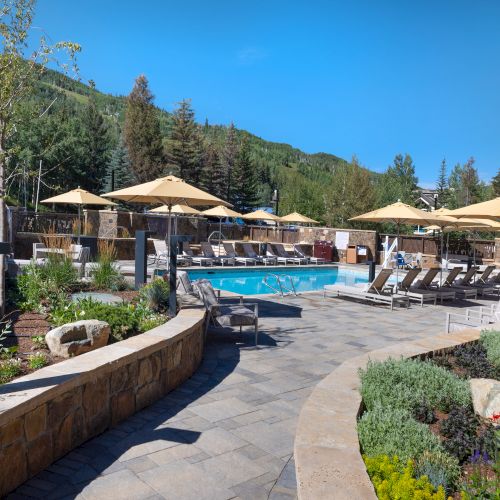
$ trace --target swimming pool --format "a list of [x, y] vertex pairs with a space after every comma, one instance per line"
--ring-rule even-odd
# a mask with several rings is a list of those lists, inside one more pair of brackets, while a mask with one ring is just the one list
[[[278, 275], [289, 275], [292, 279], [297, 292], [323, 290], [323, 286], [329, 284], [342, 284], [351, 286], [368, 282], [368, 271], [346, 269], [341, 267], [333, 266], [309, 267], [292, 267], [288, 266], [263, 269], [236, 268], [192, 270], [187, 271], [192, 280], [203, 278], [208, 279], [215, 288], [243, 295], [269, 294], [274, 292], [263, 283], [264, 277], [270, 273]], [[276, 280], [269, 276], [269, 284], [276, 287]]]

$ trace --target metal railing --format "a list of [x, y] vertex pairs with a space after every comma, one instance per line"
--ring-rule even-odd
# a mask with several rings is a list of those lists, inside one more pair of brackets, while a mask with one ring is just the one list
[[[282, 297], [286, 295], [297, 295], [294, 283], [292, 277], [289, 275], [279, 275], [272, 273], [267, 273], [263, 279], [263, 284], [269, 288], [275, 293], [281, 295]], [[269, 278], [273, 277], [276, 282], [275, 287], [269, 283]], [[287, 285], [287, 278], [289, 283]]]

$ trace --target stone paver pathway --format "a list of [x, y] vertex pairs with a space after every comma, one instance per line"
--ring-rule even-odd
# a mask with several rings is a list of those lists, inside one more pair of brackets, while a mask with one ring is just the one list
[[295, 477], [292, 453], [297, 417], [304, 402], [317, 382], [346, 359], [400, 340], [409, 340], [443, 331], [446, 307], [416, 306], [391, 312], [385, 307], [369, 306], [337, 299], [324, 299], [317, 293], [277, 300], [259, 299], [261, 322], [260, 346], [256, 348], [243, 342], [252, 342], [252, 335], [213, 333], [210, 337], [202, 365], [192, 378], [165, 398], [73, 451], [19, 488], [10, 498], [152, 499], [157, 498], [177, 499], [290, 499], [295, 497]]

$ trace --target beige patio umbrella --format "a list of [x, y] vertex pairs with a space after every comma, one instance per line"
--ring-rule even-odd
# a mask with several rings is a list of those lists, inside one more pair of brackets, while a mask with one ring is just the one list
[[80, 243], [80, 235], [81, 231], [80, 229], [81, 207], [84, 205], [100, 205], [104, 206], [111, 205], [116, 205], [114, 202], [93, 194], [79, 187], [67, 192], [41, 201], [41, 203], [64, 204], [68, 204], [77, 205], [78, 209], [78, 243]]
[[271, 213], [264, 210], [256, 210], [256, 211], [243, 215], [242, 216], [243, 219], [248, 220], [268, 220], [276, 222], [280, 222], [281, 219], [277, 216]]
[[297, 212], [294, 212], [280, 218], [281, 222], [297, 223], [312, 224], [318, 224], [319, 222], [312, 219]]
[[500, 218], [500, 197], [487, 201], [475, 204], [464, 207], [451, 211], [450, 214], [451, 215], [458, 218], [466, 217], [470, 217], [478, 219], [496, 219]]
[[203, 206], [220, 205], [231, 206], [227, 202], [187, 183], [181, 179], [171, 175], [151, 181], [108, 193], [103, 196], [134, 203], [151, 204], [161, 203], [167, 206], [168, 219], [167, 234], [168, 250], [170, 247], [171, 223], [171, 215], [173, 206], [177, 204], [188, 204], [192, 206]]
[[[196, 215], [200, 214], [200, 211], [187, 205], [183, 204], [177, 204], [172, 206], [170, 211], [172, 214], [187, 215]], [[169, 209], [168, 205], [164, 205], [148, 211], [155, 213], [168, 213]]]
[[[397, 228], [396, 251], [396, 257], [399, 246], [400, 226], [410, 224], [432, 224], [440, 218], [431, 212], [426, 212], [398, 201], [398, 202], [376, 210], [354, 217], [348, 220], [372, 222], [380, 223], [385, 222], [396, 224]], [[398, 280], [398, 265], [396, 268], [396, 283]]]
[[219, 217], [219, 233], [218, 250], [220, 255], [221, 234], [222, 230], [222, 219], [226, 217], [231, 217], [235, 218], [236, 217], [241, 218], [242, 214], [228, 208], [227, 206], [220, 205], [204, 211], [203, 210], [202, 215], [213, 217]]

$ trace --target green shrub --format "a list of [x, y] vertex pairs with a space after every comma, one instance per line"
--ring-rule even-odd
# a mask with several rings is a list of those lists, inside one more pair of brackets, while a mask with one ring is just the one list
[[415, 477], [426, 476], [435, 488], [442, 486], [447, 494], [453, 493], [460, 475], [460, 467], [457, 459], [447, 453], [439, 451], [430, 452], [425, 450], [415, 463]]
[[359, 440], [363, 451], [367, 456], [386, 455], [391, 456], [398, 455], [402, 461], [406, 461], [411, 458], [416, 459], [425, 451], [443, 451], [439, 439], [430, 430], [427, 425], [415, 421], [408, 410], [402, 409], [394, 409], [378, 406], [364, 413], [358, 423], [358, 430]]
[[47, 344], [45, 340], [45, 336], [43, 335], [40, 335], [36, 336], [32, 336], [31, 339], [33, 346], [39, 349], [47, 348]]
[[366, 465], [367, 471], [374, 485], [377, 495], [380, 500], [392, 500], [396, 499], [405, 500], [417, 499], [426, 500], [445, 500], [445, 491], [441, 486], [436, 489], [425, 475], [417, 479], [414, 477], [414, 465], [410, 459], [405, 467], [401, 460], [396, 456], [390, 457], [386, 455], [380, 455], [375, 457], [363, 457]]
[[383, 362], [369, 362], [365, 371], [360, 369], [360, 376], [362, 384], [361, 391], [364, 403], [369, 410], [378, 405], [393, 409], [406, 409], [412, 411], [424, 400], [431, 407], [446, 411], [454, 404], [463, 405], [469, 405], [471, 401], [470, 389], [467, 381], [462, 380], [445, 369], [428, 362], [409, 359], [390, 359]]
[[487, 357], [490, 362], [500, 371], [500, 332], [496, 331], [481, 331], [480, 341], [485, 348], [487, 352]]
[[482, 343], [471, 343], [458, 346], [453, 350], [457, 365], [463, 369], [467, 378], [495, 378], [497, 370], [493, 364], [489, 361], [487, 351]]
[[169, 284], [164, 280], [160, 278], [156, 278], [150, 283], [142, 287], [140, 291], [140, 300], [146, 303], [147, 306], [154, 311], [159, 312], [167, 310], [169, 302]]
[[21, 361], [18, 359], [7, 359], [0, 362], [0, 384], [4, 384], [21, 373], [22, 369], [21, 365]]
[[86, 319], [94, 319], [104, 321], [110, 325], [111, 335], [114, 340], [122, 340], [132, 333], [137, 332], [139, 325], [139, 321], [135, 311], [135, 307], [130, 304], [106, 304], [96, 301], [91, 298], [86, 298], [81, 300], [57, 307], [51, 313], [52, 321], [58, 326], [63, 324]]
[[121, 290], [126, 288], [126, 283], [124, 278], [115, 262], [117, 254], [116, 249], [113, 243], [101, 239], [98, 243], [99, 256], [98, 256], [97, 265], [92, 273], [92, 281], [94, 286], [99, 289]]
[[47, 365], [48, 364], [48, 360], [45, 354], [40, 352], [39, 353], [35, 353], [30, 355], [28, 358], [28, 366], [30, 369], [35, 370], [43, 367]]

